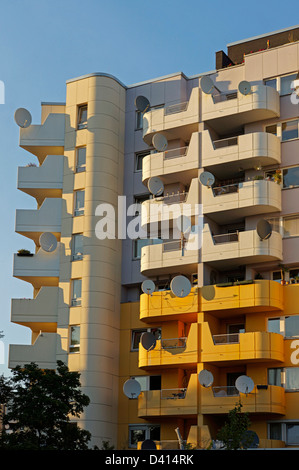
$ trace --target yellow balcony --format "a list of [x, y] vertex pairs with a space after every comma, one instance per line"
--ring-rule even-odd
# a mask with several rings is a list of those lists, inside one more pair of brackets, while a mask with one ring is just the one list
[[42, 369], [55, 369], [57, 365], [56, 362], [56, 354], [61, 357], [61, 355], [67, 352], [62, 350], [61, 341], [61, 337], [56, 333], [48, 333], [41, 332], [32, 345], [10, 345], [9, 354], [8, 367], [13, 368], [18, 365], [22, 366], [29, 363], [34, 362]]
[[63, 155], [48, 155], [45, 159], [42, 165], [38, 167], [30, 166], [18, 168], [18, 189], [28, 194], [36, 199], [39, 205], [41, 205], [45, 198], [60, 198], [62, 194], [63, 176]]
[[62, 199], [58, 198], [46, 198], [39, 209], [34, 210], [28, 209], [20, 209], [16, 210], [16, 215], [15, 230], [16, 232], [33, 240], [38, 247], [39, 245], [39, 238], [42, 233], [46, 232], [50, 232], [54, 234], [59, 242], [60, 238], [62, 209]]
[[202, 191], [203, 214], [208, 215], [211, 219], [220, 224], [231, 222], [239, 218], [255, 215], [281, 211], [281, 186], [274, 181], [260, 180], [253, 180], [240, 183], [230, 184], [224, 186], [211, 188], [203, 186]]
[[190, 367], [195, 367], [198, 361], [198, 327], [197, 323], [192, 323], [189, 332], [188, 337], [174, 338], [157, 340], [155, 348], [149, 351], [143, 348], [141, 344], [139, 345], [138, 368], [156, 368], [185, 366], [185, 368]]
[[222, 178], [229, 178], [231, 174], [237, 173], [241, 166], [244, 170], [259, 167], [263, 167], [271, 165], [276, 165], [281, 163], [281, 144], [280, 140], [276, 135], [265, 132], [255, 132], [224, 139], [222, 139], [212, 142], [209, 130], [202, 131], [202, 167], [208, 170]]
[[149, 178], [154, 177], [160, 177], [165, 184], [175, 183], [178, 181], [185, 185], [189, 184], [192, 178], [196, 178], [199, 166], [199, 133], [194, 132], [191, 137], [189, 147], [169, 148], [164, 152], [151, 153], [143, 158], [142, 165], [142, 182], [146, 185]]
[[202, 93], [202, 120], [210, 125], [220, 135], [232, 133], [234, 130], [238, 130], [248, 123], [275, 118], [280, 115], [280, 109], [279, 94], [274, 88], [263, 85], [252, 85], [250, 94], [244, 95], [238, 91], [218, 94], [208, 94]]
[[49, 114], [42, 125], [30, 125], [29, 127], [20, 129], [20, 135], [19, 146], [36, 156], [39, 160], [40, 164], [42, 164], [47, 155], [63, 155], [64, 151], [65, 116], [65, 114], [55, 113]]
[[57, 324], [58, 300], [60, 292], [58, 287], [45, 286], [41, 288], [37, 295], [34, 299], [12, 299], [11, 306], [11, 321], [17, 324], [29, 327], [33, 330], [36, 331], [42, 330], [46, 332], [52, 332], [56, 331]]
[[184, 102], [161, 108], [153, 109], [145, 113], [143, 117], [143, 139], [148, 145], [152, 145], [152, 138], [155, 133], [162, 132], [168, 140], [177, 139], [181, 139], [185, 141], [189, 141], [192, 133], [197, 131], [199, 120], [199, 88], [193, 88], [188, 102]]
[[191, 375], [187, 389], [181, 388], [177, 388], [173, 389], [145, 391], [140, 394], [138, 398], [138, 417], [147, 418], [145, 417], [172, 416], [189, 416], [196, 415], [198, 411], [197, 406], [198, 385], [197, 374], [191, 374]]
[[190, 293], [188, 296], [181, 298], [175, 296], [170, 290], [166, 291], [155, 292], [151, 295], [143, 294], [140, 297], [140, 319], [147, 322], [160, 320], [158, 321], [180, 320], [188, 322], [194, 322], [197, 318], [197, 314], [200, 310], [200, 300], [198, 288], [192, 288]]
[[211, 312], [220, 317], [222, 316], [254, 312], [283, 310], [283, 286], [275, 281], [263, 280], [256, 280], [251, 283], [244, 285], [235, 285], [223, 287], [217, 287], [217, 285], [205, 286], [201, 288], [201, 309], [205, 312]]
[[218, 363], [231, 361], [255, 362], [259, 360], [266, 361], [284, 361], [284, 340], [282, 335], [276, 333], [264, 332], [249, 332], [226, 335], [212, 335], [208, 323], [204, 322], [202, 325], [202, 349], [201, 358], [202, 362]]
[[201, 387], [200, 391], [201, 397], [201, 414], [227, 414], [240, 400], [243, 406], [241, 411], [252, 413], [264, 413], [285, 414], [286, 407], [285, 404], [285, 391], [283, 387], [269, 385], [264, 389], [259, 389], [255, 386], [253, 391], [249, 394], [239, 394], [235, 388], [236, 387], [213, 387], [207, 388]]
[[224, 269], [242, 264], [262, 263], [269, 261], [278, 261], [282, 260], [282, 237], [280, 233], [273, 231], [271, 237], [262, 241], [258, 235], [256, 230], [249, 230], [225, 234], [212, 235], [209, 224], [205, 224], [203, 229], [202, 246], [202, 262], [205, 262], [217, 268]]
[[13, 272], [13, 276], [20, 279], [31, 283], [33, 287], [38, 289], [43, 286], [57, 286], [59, 281], [60, 254], [60, 246], [59, 244], [55, 251], [50, 253], [44, 251], [40, 248], [37, 253], [31, 256], [20, 256], [17, 254], [14, 255]]

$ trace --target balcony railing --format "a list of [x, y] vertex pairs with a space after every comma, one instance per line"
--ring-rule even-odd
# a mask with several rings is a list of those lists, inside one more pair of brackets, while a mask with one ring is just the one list
[[213, 141], [213, 146], [215, 150], [218, 149], [236, 145], [238, 145], [238, 137], [231, 137], [231, 138], [216, 140], [217, 141]]
[[153, 199], [156, 201], [163, 202], [163, 204], [169, 204], [167, 205], [174, 204], [184, 202], [186, 201], [188, 194], [188, 192], [187, 192], [183, 191], [185, 192], [180, 192], [169, 194], [168, 193], [163, 196]]
[[180, 147], [175, 149], [171, 149], [164, 152], [163, 153], [163, 158], [165, 159], [169, 159], [183, 157], [187, 155], [188, 147], [189, 146], [183, 146], [185, 147]]
[[220, 244], [224, 243], [237, 242], [239, 241], [239, 231], [237, 231], [235, 232], [223, 234], [213, 235], [213, 240], [215, 244]]
[[237, 396], [239, 396], [239, 392], [237, 388], [234, 386], [214, 386], [216, 387], [212, 387], [214, 397]]
[[188, 101], [184, 102], [182, 102], [164, 107], [164, 114], [167, 115], [179, 113], [187, 110], [188, 108]]
[[186, 395], [187, 388], [176, 388], [172, 389], [162, 389], [161, 392], [161, 399], [183, 399], [187, 396]]
[[234, 333], [232, 334], [227, 334], [213, 335], [213, 341], [215, 345], [220, 344], [226, 344], [239, 343], [240, 341], [239, 337], [239, 333]]
[[238, 95], [238, 93], [236, 92], [230, 92], [226, 93], [212, 94], [213, 102], [216, 103], [237, 99]]
[[162, 249], [163, 253], [165, 252], [176, 251], [180, 250], [182, 246], [182, 244], [181, 240], [174, 240], [172, 241], [166, 242], [162, 244]]
[[188, 337], [181, 337], [179, 338], [161, 339], [161, 348], [164, 349], [186, 348], [187, 338]]
[[228, 194], [235, 193], [239, 191], [239, 183], [232, 183], [234, 184], [230, 184], [212, 188], [213, 190], [213, 195], [215, 196], [219, 196], [224, 194]]

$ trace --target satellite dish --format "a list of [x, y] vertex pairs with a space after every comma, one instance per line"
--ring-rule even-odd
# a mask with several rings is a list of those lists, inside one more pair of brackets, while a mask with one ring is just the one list
[[124, 384], [123, 387], [123, 391], [125, 395], [129, 398], [137, 398], [139, 395], [141, 391], [141, 386], [139, 382], [133, 378], [132, 379], [128, 379]]
[[26, 128], [30, 126], [32, 121], [32, 118], [30, 113], [27, 109], [23, 108], [19, 108], [15, 111], [14, 116], [14, 118], [17, 125], [22, 128]]
[[239, 392], [242, 393], [246, 394], [252, 392], [253, 388], [254, 388], [254, 384], [253, 380], [249, 377], [245, 375], [241, 375], [236, 379], [235, 384], [236, 387]]
[[148, 99], [146, 97], [142, 96], [137, 96], [135, 100], [135, 105], [138, 111], [145, 113], [150, 108], [150, 104]]
[[143, 281], [142, 285], [141, 286], [142, 291], [147, 294], [152, 294], [155, 290], [155, 285], [153, 281], [148, 279], [148, 280]]
[[162, 134], [157, 133], [156, 135], [155, 133], [152, 139], [152, 143], [156, 150], [157, 150], [160, 152], [164, 151], [166, 150], [168, 146], [168, 142], [165, 136]]
[[214, 379], [213, 374], [209, 371], [205, 369], [202, 369], [198, 375], [198, 378], [199, 382], [202, 386], [206, 388], [211, 386], [213, 383]]
[[189, 279], [184, 276], [180, 275], [178, 275], [173, 278], [170, 284], [170, 288], [174, 295], [178, 297], [185, 297], [190, 294], [191, 288], [191, 283], [190, 283]]
[[156, 339], [153, 333], [147, 332], [145, 332], [141, 334], [140, 341], [143, 347], [148, 351], [154, 349], [156, 345]]
[[142, 442], [141, 447], [142, 450], [156, 450], [156, 445], [154, 441], [150, 439], [146, 439], [146, 440]]
[[210, 187], [214, 184], [215, 180], [215, 178], [213, 174], [209, 172], [205, 171], [201, 173], [199, 177], [201, 184], [205, 186]]
[[260, 219], [257, 224], [256, 230], [261, 240], [267, 240], [272, 234], [272, 227], [271, 225], [268, 221], [264, 219]]
[[44, 232], [46, 233], [42, 233], [39, 238], [39, 242], [42, 249], [47, 252], [54, 252], [57, 246], [57, 240], [54, 234], [53, 234], [49, 232]]
[[220, 92], [216, 87], [213, 82], [211, 78], [208, 76], [203, 76], [200, 81], [200, 85], [202, 90], [205, 94], [212, 94], [212, 92], [215, 88], [218, 92]]
[[161, 195], [164, 191], [164, 185], [161, 179], [157, 177], [150, 177], [148, 181], [148, 188], [151, 193], [156, 196], [157, 196]]
[[178, 217], [176, 222], [177, 224], [178, 230], [184, 234], [186, 234], [191, 231], [192, 225], [191, 219], [188, 216], [182, 215]]
[[247, 80], [246, 82], [245, 80], [240, 82], [238, 88], [240, 93], [244, 95], [248, 95], [251, 91], [251, 85]]
[[259, 438], [255, 431], [249, 430], [245, 431], [245, 432], [241, 441], [244, 448], [257, 448], [259, 445]]

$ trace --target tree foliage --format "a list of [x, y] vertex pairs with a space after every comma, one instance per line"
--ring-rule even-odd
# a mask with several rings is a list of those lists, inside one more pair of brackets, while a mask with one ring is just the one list
[[57, 361], [57, 370], [40, 369], [35, 363], [28, 364], [23, 367], [18, 366], [12, 370], [12, 377], [7, 379], [2, 376], [0, 382], [0, 402], [5, 405], [6, 412], [2, 416], [3, 426], [0, 441], [0, 448], [16, 449], [75, 450], [87, 450], [91, 436], [89, 432], [78, 427], [75, 422], [71, 422], [71, 418], [78, 418], [90, 401], [87, 395], [83, 394], [80, 388], [79, 373], [69, 371], [67, 366], [62, 361]]
[[253, 439], [252, 435], [247, 432], [249, 427], [251, 423], [250, 422], [248, 413], [244, 413], [241, 409], [243, 405], [240, 403], [235, 406], [235, 408], [229, 411], [228, 415], [227, 420], [224, 425], [219, 431], [217, 435], [217, 439], [222, 442], [226, 450], [235, 450], [247, 448], [252, 444]]

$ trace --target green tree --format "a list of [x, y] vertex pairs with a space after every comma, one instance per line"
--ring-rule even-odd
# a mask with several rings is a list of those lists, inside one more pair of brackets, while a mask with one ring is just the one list
[[41, 369], [33, 362], [22, 367], [18, 366], [12, 370], [12, 376], [9, 380], [2, 377], [0, 384], [0, 391], [1, 403], [5, 405], [6, 411], [2, 418], [3, 426], [0, 441], [0, 448], [17, 449], [52, 450], [87, 450], [91, 435], [88, 431], [80, 428], [75, 423], [71, 421], [71, 417], [79, 417], [85, 407], [89, 405], [90, 401], [87, 395], [83, 394], [80, 388], [80, 374], [76, 372], [70, 372], [63, 362], [57, 360], [57, 370]]
[[249, 419], [248, 413], [244, 413], [241, 409], [243, 405], [240, 403], [235, 406], [235, 408], [229, 411], [228, 415], [227, 420], [224, 425], [219, 431], [216, 438], [222, 442], [226, 450], [235, 450], [247, 448], [252, 444], [253, 438], [251, 434], [247, 433], [249, 427], [251, 423]]

